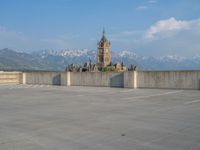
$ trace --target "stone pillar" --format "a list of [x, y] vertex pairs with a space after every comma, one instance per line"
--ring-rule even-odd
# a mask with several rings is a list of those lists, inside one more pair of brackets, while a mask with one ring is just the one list
[[71, 77], [70, 79], [71, 73], [69, 72], [67, 72], [67, 86], [71, 86]]
[[134, 83], [133, 88], [136, 89], [137, 89], [137, 74], [138, 76], [137, 71], [135, 71], [133, 72], [134, 76]]
[[124, 72], [124, 88], [132, 88], [136, 89], [137, 87], [137, 71], [126, 71], [128, 72]]
[[61, 85], [64, 86], [70, 86], [71, 85], [70, 82], [70, 72], [62, 72], [61, 75]]
[[22, 84], [26, 84], [26, 73], [22, 73]]

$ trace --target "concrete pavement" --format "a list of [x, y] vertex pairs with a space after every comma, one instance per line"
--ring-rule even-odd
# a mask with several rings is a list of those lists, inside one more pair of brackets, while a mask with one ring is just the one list
[[92, 87], [69, 87], [55, 86], [33, 85], [2, 85], [0, 88], [0, 150], [92, 150], [200, 150], [200, 91], [180, 90], [132, 89]]

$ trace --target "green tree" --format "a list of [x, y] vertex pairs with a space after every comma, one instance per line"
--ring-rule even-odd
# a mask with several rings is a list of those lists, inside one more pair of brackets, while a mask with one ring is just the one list
[[114, 66], [106, 66], [108, 67], [104, 67], [102, 71], [105, 72], [110, 72], [117, 71]]

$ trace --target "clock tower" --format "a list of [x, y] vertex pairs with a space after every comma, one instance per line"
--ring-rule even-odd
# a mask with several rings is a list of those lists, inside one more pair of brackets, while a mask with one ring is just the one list
[[98, 66], [101, 67], [105, 67], [109, 65], [110, 65], [111, 61], [110, 48], [110, 42], [107, 40], [104, 29], [103, 32], [103, 34], [101, 39], [98, 43], [98, 47], [97, 58]]

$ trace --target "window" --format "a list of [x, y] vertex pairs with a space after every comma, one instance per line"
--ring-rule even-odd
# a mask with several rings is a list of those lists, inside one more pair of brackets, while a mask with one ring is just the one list
[[102, 54], [103, 54], [103, 49], [99, 49], [99, 53]]
[[103, 62], [103, 57], [101, 57], [99, 58], [100, 62]]

